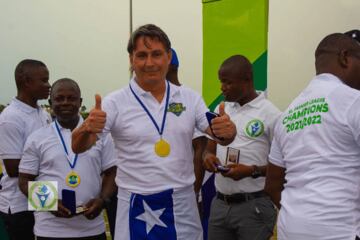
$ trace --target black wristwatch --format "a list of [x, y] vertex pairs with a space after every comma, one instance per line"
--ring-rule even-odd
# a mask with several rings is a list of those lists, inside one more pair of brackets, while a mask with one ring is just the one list
[[261, 172], [258, 166], [254, 165], [252, 166], [253, 168], [253, 172], [251, 173], [251, 177], [255, 179], [261, 176], [262, 176]]

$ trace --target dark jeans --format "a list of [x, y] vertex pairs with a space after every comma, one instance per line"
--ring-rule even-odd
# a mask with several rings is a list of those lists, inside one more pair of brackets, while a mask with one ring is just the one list
[[37, 236], [37, 240], [106, 240], [106, 235], [107, 234], [103, 233], [102, 234], [94, 236], [85, 237], [75, 238], [57, 238], [41, 237]]
[[34, 221], [34, 217], [32, 212], [27, 211], [11, 214], [9, 209], [9, 213], [7, 214], [0, 212], [0, 215], [3, 220], [5, 227], [6, 230], [10, 240], [34, 240], [35, 238], [33, 233]]

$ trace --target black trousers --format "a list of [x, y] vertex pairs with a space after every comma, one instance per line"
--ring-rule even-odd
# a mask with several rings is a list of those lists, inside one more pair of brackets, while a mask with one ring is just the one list
[[37, 236], [37, 240], [106, 240], [106, 235], [107, 234], [103, 233], [102, 234], [94, 236], [85, 237], [75, 238], [57, 238], [41, 237]]
[[3, 220], [5, 227], [6, 230], [10, 240], [34, 240], [35, 238], [33, 233], [34, 221], [34, 217], [32, 212], [27, 211], [11, 214], [10, 209], [8, 214], [1, 212], [0, 211], [0, 215]]

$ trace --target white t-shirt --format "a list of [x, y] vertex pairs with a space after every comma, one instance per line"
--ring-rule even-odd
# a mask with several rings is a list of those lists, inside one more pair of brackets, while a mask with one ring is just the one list
[[332, 74], [322, 74], [315, 77], [300, 95], [294, 100], [283, 114], [276, 125], [274, 138], [269, 159], [275, 165], [286, 168], [286, 184], [281, 196], [281, 209], [279, 214], [278, 225], [280, 239], [298, 240], [302, 239], [333, 240], [355, 240], [355, 234], [359, 232], [360, 223], [359, 219], [360, 171], [360, 92], [347, 86]]
[[[48, 125], [51, 121], [50, 115], [40, 107], [34, 108], [22, 102], [15, 98], [12, 101], [4, 110], [0, 115], [0, 159], [21, 159], [25, 142], [28, 136], [34, 131], [43, 126]], [[18, 187], [18, 177], [10, 178], [7, 174], [3, 164], [3, 172], [4, 176], [1, 179], [2, 188], [0, 191], [0, 211], [7, 214], [10, 207], [11, 213], [15, 213], [27, 210], [27, 200]]]
[[[237, 130], [237, 134], [233, 142], [227, 146], [224, 146], [217, 144], [217, 156], [223, 165], [225, 165], [228, 147], [234, 148], [240, 150], [239, 163], [247, 165], [252, 165], [263, 166], [268, 164], [268, 156], [273, 135], [275, 123], [281, 113], [272, 103], [265, 98], [264, 93], [262, 93], [254, 99], [241, 107], [239, 103], [233, 102], [225, 102], [225, 111], [236, 125]], [[230, 178], [224, 177], [220, 174], [215, 174], [215, 184], [217, 191], [228, 195], [243, 192], [254, 192], [263, 190], [265, 182], [265, 178], [263, 176], [256, 179], [249, 177], [236, 181]], [[214, 111], [218, 112], [218, 108]]]
[[163, 138], [170, 144], [171, 148], [169, 156], [165, 157], [160, 157], [155, 154], [154, 145], [160, 138], [159, 134], [153, 123], [142, 107], [131, 92], [129, 86], [114, 92], [105, 98], [103, 102], [103, 108], [107, 115], [107, 120], [104, 132], [111, 132], [117, 150], [118, 166], [116, 181], [118, 186], [134, 193], [145, 194], [155, 193], [172, 188], [176, 189], [192, 185], [195, 179], [194, 174], [192, 144], [192, 140], [195, 127], [202, 131], [208, 127], [208, 123], [205, 114], [208, 110], [200, 95], [189, 89], [182, 86], [178, 87], [170, 83], [170, 89], [169, 106], [165, 106], [166, 98], [166, 93], [161, 103], [160, 103], [149, 93], [140, 88], [133, 78], [130, 84], [137, 95], [149, 110], [159, 127], [160, 127], [163, 119], [164, 107], [168, 108], [167, 116], [163, 134]]
[[[79, 185], [75, 188], [70, 187], [66, 185], [65, 180], [66, 175], [71, 171], [65, 152], [53, 123], [50, 125], [40, 129], [29, 136], [24, 149], [24, 154], [21, 160], [19, 168], [19, 172], [36, 175], [36, 181], [58, 181], [58, 196], [60, 200], [62, 189], [74, 190], [76, 193], [76, 205], [79, 206], [87, 203], [91, 199], [99, 196], [101, 189], [102, 178], [101, 173], [105, 170], [116, 165], [115, 150], [110, 134], [97, 142], [90, 150], [78, 155], [78, 159], [73, 170], [79, 175], [81, 180]], [[84, 215], [75, 216], [69, 219], [56, 217], [49, 212], [35, 212], [35, 224], [34, 231], [35, 235], [45, 237], [83, 237], [101, 234], [105, 231], [104, 221], [101, 214], [96, 218], [92, 220], [88, 220]], [[59, 125], [60, 130], [63, 136], [69, 155], [70, 160], [73, 161], [74, 155], [71, 150], [71, 130], [63, 128]]]

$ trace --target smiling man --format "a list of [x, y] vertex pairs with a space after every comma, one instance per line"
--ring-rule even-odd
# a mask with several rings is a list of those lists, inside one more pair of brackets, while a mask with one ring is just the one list
[[[142, 239], [172, 240], [179, 239], [185, 239], [198, 240], [202, 239], [202, 231], [193, 188], [194, 176], [192, 145], [192, 139], [195, 127], [201, 130], [211, 134], [205, 114], [208, 110], [199, 94], [185, 87], [179, 87], [168, 82], [165, 78], [171, 58], [171, 44], [166, 34], [157, 26], [150, 24], [139, 27], [132, 35], [128, 43], [129, 60], [135, 75], [127, 87], [114, 92], [105, 98], [102, 107], [100, 97], [96, 96], [96, 106], [82, 125], [73, 132], [73, 148], [75, 152], [81, 152], [91, 147], [98, 137], [97, 134], [103, 132], [111, 132], [118, 154], [118, 168], [116, 180], [118, 187], [118, 201], [115, 239], [120, 240], [129, 239], [133, 240]], [[221, 111], [221, 116], [213, 120], [212, 126], [216, 135], [225, 139], [221, 144], [227, 144], [232, 141], [236, 133], [236, 127], [230, 120], [227, 114]]]
[[29, 240], [34, 239], [33, 230], [34, 220], [32, 212], [27, 212], [27, 201], [18, 188], [18, 166], [23, 153], [23, 147], [28, 136], [37, 129], [50, 123], [51, 121], [50, 115], [37, 104], [38, 100], [48, 98], [50, 90], [49, 77], [49, 72], [45, 64], [37, 60], [27, 59], [20, 62], [15, 69], [15, 78], [17, 90], [17, 95], [0, 115], [0, 159], [3, 159], [4, 167], [3, 172], [4, 176], [1, 180], [2, 188], [0, 191], [0, 216], [3, 218], [8, 235], [13, 240]]
[[34, 132], [28, 139], [24, 148], [24, 153], [19, 166], [19, 185], [22, 192], [28, 196], [28, 181], [56, 181], [58, 185], [59, 199], [64, 200], [63, 189], [72, 192], [75, 196], [77, 207], [83, 207], [86, 211], [76, 215], [67, 208], [59, 200], [57, 212], [35, 212], [35, 223], [34, 232], [38, 240], [65, 239], [83, 239], [106, 240], [104, 220], [100, 214], [107, 200], [116, 188], [114, 179], [116, 172], [116, 162], [113, 143], [111, 137], [107, 136], [98, 141], [93, 148], [79, 155], [71, 153], [71, 131], [83, 121], [79, 114], [79, 110], [82, 101], [79, 87], [76, 82], [70, 79], [65, 78], [57, 81], [53, 84], [49, 103], [56, 120], [51, 124]]

